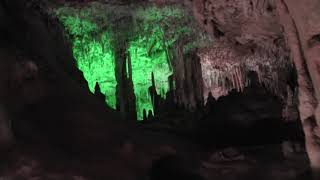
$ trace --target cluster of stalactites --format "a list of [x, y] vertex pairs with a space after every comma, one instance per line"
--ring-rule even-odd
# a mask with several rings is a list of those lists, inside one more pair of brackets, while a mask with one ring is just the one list
[[238, 91], [242, 91], [248, 84], [249, 83], [244, 71], [244, 68], [240, 65], [242, 64], [228, 64], [228, 67], [222, 70], [223, 69], [216, 68], [209, 63], [202, 63], [202, 74], [204, 85], [204, 96], [205, 102], [207, 98], [209, 93], [211, 92], [212, 96], [216, 98], [216, 99], [221, 96], [226, 95], [233, 89], [237, 89]]
[[217, 43], [212, 47], [203, 50], [198, 53], [201, 63], [204, 93], [204, 97], [205, 103], [209, 93], [211, 93], [216, 99], [227, 94], [232, 90], [241, 91], [251, 83], [248, 77], [248, 72], [254, 72], [257, 74], [259, 83], [264, 86], [277, 95], [282, 96], [282, 89], [280, 81], [287, 77], [287, 71], [292, 65], [288, 58], [286, 51], [281, 48], [255, 48], [251, 50], [239, 49], [227, 43], [223, 42], [221, 43]]

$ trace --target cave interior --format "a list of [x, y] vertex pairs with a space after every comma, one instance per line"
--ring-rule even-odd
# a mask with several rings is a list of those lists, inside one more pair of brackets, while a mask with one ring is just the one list
[[216, 0], [0, 0], [0, 180], [178, 180], [320, 180], [320, 2], [316, 0]]

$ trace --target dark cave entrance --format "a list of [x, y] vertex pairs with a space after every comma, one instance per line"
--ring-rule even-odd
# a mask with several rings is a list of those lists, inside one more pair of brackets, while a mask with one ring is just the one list
[[205, 144], [214, 144], [220, 146], [228, 146], [232, 145], [237, 146], [244, 146], [281, 143], [282, 141], [289, 140], [295, 141], [303, 143], [303, 133], [301, 125], [299, 121], [298, 116], [290, 117], [291, 119], [287, 121], [283, 119], [283, 110], [286, 105], [279, 97], [264, 86], [258, 83], [256, 72], [249, 72], [251, 84], [241, 92], [233, 90], [227, 95], [221, 97], [217, 100], [213, 97], [209, 95], [205, 109], [204, 115], [199, 124], [199, 134], [201, 134], [200, 140], [203, 139]]

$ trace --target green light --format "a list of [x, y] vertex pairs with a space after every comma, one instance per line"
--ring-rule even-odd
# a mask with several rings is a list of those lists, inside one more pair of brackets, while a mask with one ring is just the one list
[[72, 40], [73, 46], [73, 52], [74, 56], [77, 61], [78, 68], [83, 72], [84, 76], [88, 83], [90, 91], [94, 93], [96, 83], [98, 83], [100, 87], [101, 91], [106, 97], [106, 101], [108, 105], [115, 109], [116, 107], [116, 87], [117, 83], [116, 81], [115, 74], [114, 53], [111, 41], [112, 34], [107, 30], [101, 32], [98, 25], [84, 18], [81, 18], [77, 16], [63, 16], [59, 19], [61, 19], [68, 33]]
[[148, 112], [154, 110], [152, 101], [151, 97], [149, 93], [149, 89], [152, 85], [152, 72], [154, 75], [155, 85], [157, 92], [161, 97], [165, 98], [166, 94], [169, 90], [169, 86], [168, 77], [172, 74], [167, 53], [167, 48], [163, 44], [163, 39], [161, 30], [158, 26], [154, 31], [149, 39], [143, 36], [139, 36], [137, 40], [131, 42], [129, 50], [130, 52], [132, 67], [132, 77], [136, 99], [138, 119], [142, 119], [144, 108]]
[[129, 52], [130, 52], [132, 67], [132, 77], [136, 99], [136, 103], [138, 119], [142, 119], [144, 110], [154, 112], [153, 101], [149, 93], [149, 89], [152, 85], [152, 74], [153, 72], [156, 91], [164, 99], [169, 89], [169, 76], [173, 74], [171, 62], [173, 58], [170, 51], [178, 39], [182, 36], [191, 32], [191, 29], [180, 24], [179, 22], [185, 22], [185, 12], [179, 8], [169, 7], [160, 8], [156, 7], [150, 7], [148, 8], [138, 9], [135, 14], [135, 18], [139, 23], [136, 30], [136, 35], [130, 44]]
[[[155, 87], [157, 92], [162, 98], [166, 98], [166, 95], [169, 90], [169, 78], [173, 73], [171, 62], [174, 58], [174, 47], [177, 41], [183, 37], [192, 35], [191, 20], [184, 10], [178, 7], [148, 7], [127, 9], [119, 6], [115, 7], [96, 2], [84, 7], [61, 7], [55, 10], [55, 14], [63, 23], [73, 45], [73, 53], [77, 62], [78, 68], [82, 71], [91, 91], [94, 92], [96, 83], [98, 83], [103, 94], [105, 94], [107, 104], [113, 108], [116, 108], [116, 91], [117, 83], [115, 69], [115, 54], [116, 50], [114, 44], [121, 43], [119, 38], [128, 39], [129, 43], [128, 51], [131, 59], [132, 78], [136, 100], [137, 115], [139, 120], [143, 120], [143, 111], [154, 113], [153, 101], [148, 89], [152, 86], [152, 74], [153, 72]], [[122, 17], [129, 17], [133, 17], [133, 24], [124, 29], [119, 29], [116, 25]], [[187, 51], [195, 47], [197, 43], [187, 44], [191, 42], [185, 42]], [[127, 78], [129, 78], [128, 69], [129, 65], [127, 61]]]

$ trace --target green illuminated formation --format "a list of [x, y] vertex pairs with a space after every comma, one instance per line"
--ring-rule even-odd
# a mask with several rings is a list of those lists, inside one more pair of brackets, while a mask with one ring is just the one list
[[[84, 10], [78, 12], [74, 9], [61, 9], [58, 11], [60, 19], [63, 23], [69, 35], [72, 40], [73, 46], [73, 52], [74, 56], [77, 61], [78, 68], [83, 72], [84, 76], [88, 83], [90, 89], [94, 94], [96, 82], [100, 87], [102, 93], [105, 94], [107, 104], [113, 108], [117, 107], [116, 106], [116, 86], [117, 84], [115, 76], [115, 72], [114, 51], [112, 46], [111, 39], [112, 35], [108, 29], [103, 29], [96, 23], [89, 18], [90, 13]], [[67, 15], [64, 15], [65, 11], [71, 13]]]
[[149, 87], [152, 86], [152, 72], [154, 75], [155, 85], [158, 93], [164, 98], [169, 89], [168, 77], [172, 74], [172, 70], [170, 66], [170, 62], [167, 51], [167, 47], [163, 45], [163, 41], [162, 34], [163, 34], [159, 28], [154, 31], [152, 36], [148, 39], [149, 38], [141, 36], [136, 40], [131, 42], [129, 50], [130, 52], [132, 67], [132, 78], [134, 86], [134, 90], [136, 97], [136, 103], [137, 107], [138, 119], [142, 119], [143, 108], [148, 113], [150, 109], [153, 113], [153, 106], [150, 94], [149, 93]]
[[169, 90], [169, 83], [168, 78], [173, 72], [171, 64], [172, 57], [170, 49], [172, 49], [174, 44], [179, 38], [181, 36], [189, 32], [189, 29], [175, 23], [175, 21], [179, 21], [183, 20], [185, 14], [181, 9], [168, 7], [162, 8], [151, 7], [146, 9], [138, 9], [135, 15], [135, 19], [140, 23], [136, 30], [136, 35], [131, 42], [129, 50], [131, 56], [132, 70], [132, 78], [134, 86], [134, 90], [136, 95], [136, 100], [138, 119], [142, 118], [144, 108], [148, 112], [153, 110], [153, 105], [151, 97], [149, 93], [149, 87], [152, 86], [152, 72], [154, 75], [155, 86], [158, 94], [160, 94], [162, 98], [166, 98], [166, 94]]
[[[185, 11], [177, 7], [165, 7], [131, 8], [130, 11], [122, 9], [120, 7], [114, 8], [104, 4], [92, 3], [85, 7], [62, 7], [55, 11], [55, 13], [63, 23], [73, 44], [73, 52], [79, 69], [84, 72], [84, 77], [88, 82], [90, 90], [94, 93], [94, 88], [96, 83], [100, 84], [101, 92], [106, 95], [106, 101], [111, 107], [115, 108], [116, 104], [116, 89], [117, 81], [115, 75], [115, 50], [113, 45], [118, 39], [114, 37], [127, 37], [130, 33], [128, 50], [131, 60], [132, 78], [136, 100], [137, 115], [139, 120], [143, 120], [143, 110], [154, 112], [153, 101], [148, 89], [152, 86], [152, 73], [154, 76], [155, 89], [164, 99], [169, 89], [168, 77], [173, 74], [172, 62], [174, 58], [174, 45], [183, 37], [192, 35], [190, 21]], [[132, 17], [133, 21], [133, 27], [127, 27], [132, 33], [123, 32], [120, 28], [108, 27], [118, 22], [117, 16], [121, 16], [119, 14]], [[194, 42], [185, 45], [185, 52], [196, 46]], [[117, 20], [109, 20], [113, 18]]]

